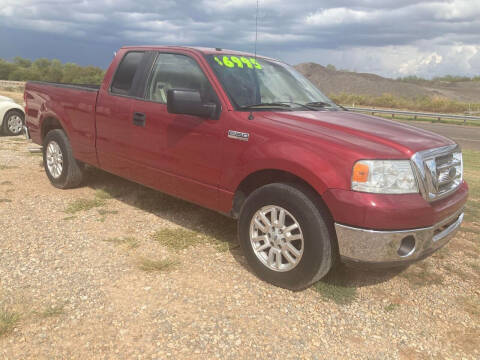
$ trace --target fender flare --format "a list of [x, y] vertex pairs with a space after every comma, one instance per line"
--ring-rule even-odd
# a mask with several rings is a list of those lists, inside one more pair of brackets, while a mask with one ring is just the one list
[[339, 184], [345, 182], [344, 175], [337, 170], [333, 164], [329, 161], [330, 157], [322, 156], [317, 152], [310, 149], [305, 144], [301, 146], [285, 141], [280, 142], [272, 142], [266, 143], [247, 149], [238, 160], [237, 164], [230, 168], [239, 170], [226, 173], [223, 182], [228, 190], [235, 193], [242, 182], [249, 176], [257, 172], [265, 170], [277, 170], [289, 173], [301, 179], [311, 186], [321, 196], [328, 188], [335, 187]]

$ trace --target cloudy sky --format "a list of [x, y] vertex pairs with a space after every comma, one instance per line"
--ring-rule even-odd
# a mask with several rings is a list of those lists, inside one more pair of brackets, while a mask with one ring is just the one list
[[[414, 0], [260, 0], [258, 47], [259, 53], [281, 59], [290, 63], [315, 62], [325, 65], [330, 63], [339, 68], [372, 73], [393, 77], [412, 75], [427, 77], [449, 74], [462, 75], [480, 75], [480, 0], [418, 1]], [[219, 47], [250, 51], [254, 51], [256, 0], [11, 0], [0, 0], [0, 57], [10, 59], [17, 55], [34, 59], [40, 57], [57, 58], [61, 60], [107, 67], [114, 51], [123, 45], [150, 44], [174, 44]]]

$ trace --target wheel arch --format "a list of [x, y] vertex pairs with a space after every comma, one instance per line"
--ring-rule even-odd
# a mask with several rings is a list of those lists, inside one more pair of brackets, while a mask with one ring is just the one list
[[262, 186], [274, 183], [281, 183], [290, 184], [303, 190], [308, 192], [315, 198], [315, 202], [325, 210], [332, 219], [331, 214], [326, 204], [323, 200], [321, 195], [315, 188], [315, 187], [303, 178], [289, 171], [271, 168], [273, 169], [268, 169], [258, 170], [249, 174], [240, 182], [235, 191], [233, 199], [232, 212], [232, 216], [237, 219], [242, 206], [247, 197], [254, 191]]
[[50, 131], [55, 129], [59, 129], [64, 131], [68, 139], [68, 135], [64, 127], [60, 121], [55, 116], [51, 115], [47, 115], [42, 121], [41, 124], [41, 139], [42, 143], [45, 137]]
[[325, 184], [317, 184], [317, 188], [308, 181], [304, 177], [287, 170], [273, 169], [264, 169], [255, 171], [247, 175], [238, 185], [234, 193], [231, 214], [233, 218], [238, 219], [242, 206], [249, 195], [254, 191], [264, 185], [275, 183], [283, 183], [290, 184], [298, 188], [309, 196], [322, 214], [323, 214], [328, 225], [332, 241], [335, 260], [336, 263], [339, 259], [338, 242], [334, 226], [334, 218], [327, 204], [324, 200], [321, 193], [319, 192], [318, 187], [322, 189], [326, 189]]

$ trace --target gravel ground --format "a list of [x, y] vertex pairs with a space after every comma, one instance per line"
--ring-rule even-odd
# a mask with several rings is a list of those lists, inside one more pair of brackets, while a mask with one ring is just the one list
[[[430, 359], [480, 359], [480, 224], [475, 216], [449, 245], [425, 261], [403, 270], [376, 272], [341, 268], [311, 289], [300, 292], [292, 292], [274, 287], [257, 279], [250, 271], [235, 243], [236, 223], [220, 215], [155, 192], [94, 169], [89, 169], [85, 185], [78, 189], [62, 191], [51, 187], [41, 165], [41, 156], [28, 154], [29, 144], [20, 138], [0, 137], [0, 356], [9, 359], [45, 358], [188, 359]], [[171, 236], [185, 239], [187, 248], [173, 247], [161, 239], [165, 231]]]

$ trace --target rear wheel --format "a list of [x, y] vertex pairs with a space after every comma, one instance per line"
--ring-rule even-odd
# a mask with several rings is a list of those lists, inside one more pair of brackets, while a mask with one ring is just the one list
[[19, 110], [14, 109], [7, 112], [3, 120], [3, 132], [7, 135], [12, 136], [16, 136], [21, 134], [23, 129], [24, 121], [24, 113]]
[[313, 192], [288, 184], [275, 183], [263, 186], [252, 193], [246, 200], [241, 210], [238, 229], [240, 244], [251, 267], [260, 278], [275, 285], [294, 290], [304, 289], [320, 279], [327, 274], [333, 263], [333, 250], [331, 237], [326, 216], [321, 209], [315, 203]]
[[44, 139], [43, 152], [43, 162], [46, 173], [50, 181], [55, 187], [63, 189], [77, 187], [83, 179], [83, 166], [73, 157], [73, 153], [67, 137], [63, 130], [56, 129], [49, 132]]

